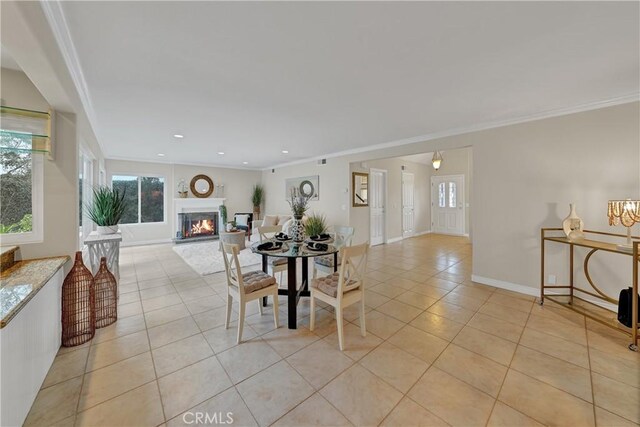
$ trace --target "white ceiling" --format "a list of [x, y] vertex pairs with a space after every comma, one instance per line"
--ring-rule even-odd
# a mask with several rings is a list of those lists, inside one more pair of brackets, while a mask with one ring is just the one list
[[[529, 116], [624, 97], [639, 96], [639, 2], [152, 2], [145, 2], [60, 2], [94, 110], [96, 132], [108, 157], [171, 162], [235, 166], [264, 167], [414, 137]], [[178, 142], [171, 135], [181, 133], [186, 137]]]
[[403, 156], [399, 157], [400, 159], [405, 161], [430, 165], [432, 164], [433, 152], [428, 152], [430, 153], [423, 153], [411, 155]]
[[19, 66], [10, 53], [4, 46], [0, 45], [0, 65], [2, 68], [6, 68], [14, 70], [21, 70], [20, 66]]

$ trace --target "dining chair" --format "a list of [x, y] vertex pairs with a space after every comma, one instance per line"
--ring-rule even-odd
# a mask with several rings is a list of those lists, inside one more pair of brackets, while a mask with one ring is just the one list
[[225, 329], [228, 329], [230, 321], [233, 299], [238, 300], [239, 308], [237, 343], [240, 344], [242, 337], [246, 304], [251, 301], [258, 300], [259, 311], [262, 316], [262, 309], [261, 298], [273, 295], [274, 324], [278, 329], [278, 285], [274, 277], [259, 270], [248, 272], [243, 274], [238, 257], [239, 249], [239, 245], [227, 243], [223, 243], [223, 255], [227, 280], [227, 299]]
[[[344, 246], [351, 246], [352, 241], [354, 234], [354, 227], [346, 226], [335, 226], [333, 235], [334, 239], [333, 245], [339, 249]], [[319, 271], [325, 274], [332, 274], [334, 271], [334, 255], [324, 255], [326, 256], [314, 257], [314, 265], [313, 278], [316, 278]], [[338, 267], [341, 263], [341, 259], [338, 255]]]
[[[283, 257], [268, 257], [268, 269], [271, 275], [275, 277], [275, 274], [279, 272], [280, 274], [280, 283], [283, 279], [283, 272], [288, 270], [288, 263], [287, 258]], [[282, 225], [277, 225], [275, 226], [266, 226], [258, 227], [258, 231], [260, 238], [261, 243], [264, 241], [274, 237], [275, 234], [282, 231]]]
[[317, 299], [335, 308], [340, 351], [344, 350], [343, 309], [359, 302], [359, 315], [361, 335], [366, 336], [365, 316], [364, 277], [369, 245], [368, 242], [360, 245], [350, 246], [343, 246], [340, 250], [342, 262], [338, 271], [324, 277], [316, 278], [311, 281], [310, 322], [310, 330], [313, 331], [315, 326], [315, 300]]

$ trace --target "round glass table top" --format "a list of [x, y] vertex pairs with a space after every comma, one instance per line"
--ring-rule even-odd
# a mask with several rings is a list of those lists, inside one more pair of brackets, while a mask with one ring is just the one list
[[273, 239], [270, 239], [260, 243], [254, 243], [251, 247], [252, 252], [262, 255], [266, 255], [274, 257], [315, 257], [333, 254], [339, 251], [337, 248], [331, 244], [327, 244], [327, 251], [312, 250], [307, 246], [306, 242], [300, 243], [295, 243], [291, 241], [283, 242], [283, 245], [281, 249], [273, 250], [258, 250], [257, 248], [259, 245], [268, 241], [277, 241]]

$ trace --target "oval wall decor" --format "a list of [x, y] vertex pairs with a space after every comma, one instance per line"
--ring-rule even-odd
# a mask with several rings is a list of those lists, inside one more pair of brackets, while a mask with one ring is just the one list
[[207, 176], [203, 174], [199, 174], [194, 177], [191, 181], [190, 185], [190, 189], [194, 196], [200, 198], [207, 198], [213, 193], [214, 189], [214, 184], [212, 180]]

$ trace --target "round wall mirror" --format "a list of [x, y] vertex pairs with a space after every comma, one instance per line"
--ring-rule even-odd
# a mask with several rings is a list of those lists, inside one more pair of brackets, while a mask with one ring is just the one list
[[201, 198], [207, 198], [213, 193], [214, 189], [214, 184], [212, 179], [205, 175], [201, 174], [196, 176], [191, 180], [190, 187], [191, 191], [196, 197]]
[[314, 195], [315, 191], [315, 189], [313, 185], [309, 180], [305, 180], [300, 183], [299, 190], [301, 195], [305, 197], [310, 198]]

